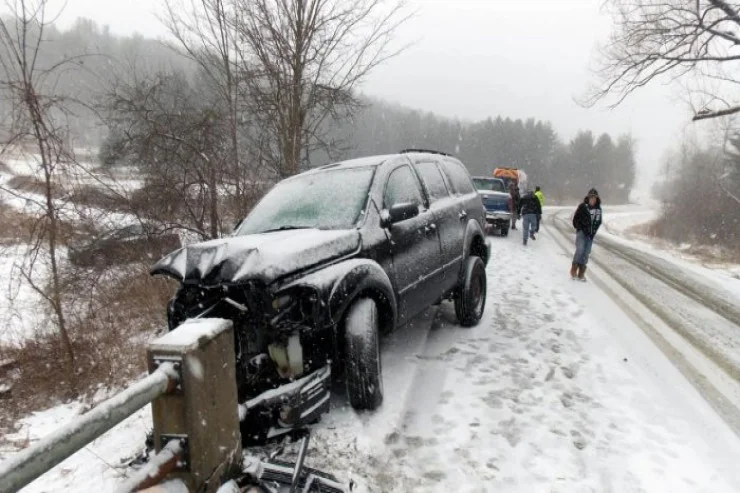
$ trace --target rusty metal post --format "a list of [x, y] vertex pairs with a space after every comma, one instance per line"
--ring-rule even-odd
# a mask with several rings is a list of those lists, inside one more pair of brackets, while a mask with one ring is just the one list
[[231, 467], [241, 463], [241, 438], [239, 428], [238, 406], [236, 385], [233, 325], [231, 321], [220, 319], [196, 319], [187, 321], [177, 328], [150, 344], [147, 351], [149, 369], [152, 373], [162, 364], [172, 364], [180, 373], [179, 386], [172, 392], [156, 399], [152, 404], [155, 447], [158, 452], [170, 442], [176, 439], [182, 448], [182, 460], [175, 471], [168, 477], [181, 479], [191, 491], [216, 492]]

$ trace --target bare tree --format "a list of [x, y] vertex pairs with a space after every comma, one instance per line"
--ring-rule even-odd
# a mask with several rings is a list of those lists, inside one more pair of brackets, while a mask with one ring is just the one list
[[681, 78], [686, 83], [694, 108], [694, 121], [730, 115], [740, 112], [740, 98], [735, 97], [740, 79], [740, 2], [723, 0], [608, 0], [616, 26], [609, 42], [603, 49], [599, 72], [600, 82], [591, 92], [584, 103], [588, 106], [606, 98], [612, 98], [612, 106], [616, 106], [636, 90], [656, 81], [668, 81]]
[[245, 194], [249, 187], [246, 181], [248, 163], [242, 158], [240, 150], [240, 128], [245, 121], [244, 108], [239, 101], [239, 92], [240, 81], [237, 61], [240, 57], [240, 49], [235, 28], [238, 23], [239, 14], [233, 0], [165, 0], [165, 13], [162, 20], [176, 41], [175, 49], [198, 66], [202, 75], [208, 78], [220, 103], [227, 111], [228, 130], [231, 152], [228, 161], [224, 163], [224, 175], [232, 184], [238, 214], [244, 214], [246, 205]]
[[[75, 353], [67, 327], [60, 262], [60, 240], [61, 232], [60, 205], [57, 201], [57, 187], [74, 161], [68, 134], [69, 100], [55, 92], [55, 85], [60, 74], [74, 65], [79, 60], [70, 56], [50, 66], [40, 66], [39, 55], [45, 42], [45, 31], [49, 26], [46, 1], [16, 0], [8, 4], [12, 17], [0, 19], [0, 91], [12, 106], [12, 117], [6, 130], [6, 145], [29, 149], [36, 162], [42, 185], [41, 194], [30, 199], [39, 213], [37, 223], [32, 233], [31, 244], [20, 274], [51, 307], [56, 327], [60, 334], [70, 380], [73, 384]], [[34, 275], [34, 269], [40, 264], [48, 264], [48, 286]]]
[[228, 163], [233, 155], [229, 146], [228, 110], [216, 94], [214, 102], [211, 85], [195, 86], [185, 74], [177, 72], [161, 73], [150, 75], [133, 75], [130, 80], [119, 80], [110, 91], [105, 104], [109, 115], [107, 119], [125, 154], [133, 156], [146, 176], [146, 187], [138, 194], [149, 193], [152, 200], [145, 204], [143, 210], [133, 210], [146, 214], [151, 213], [154, 205], [167, 205], [168, 209], [162, 219], [195, 232], [203, 237], [217, 238], [222, 231], [221, 196], [228, 184], [224, 177], [228, 172]]
[[239, 17], [234, 20], [239, 43], [243, 46], [240, 62], [247, 88], [246, 100], [253, 104], [254, 113], [259, 115], [260, 152], [282, 178], [297, 173], [312, 149], [329, 147], [324, 131], [329, 121], [349, 114], [360, 104], [354, 95], [355, 88], [372, 70], [397, 52], [390, 49], [390, 41], [396, 29], [405, 19], [403, 2], [378, 0], [234, 0]]

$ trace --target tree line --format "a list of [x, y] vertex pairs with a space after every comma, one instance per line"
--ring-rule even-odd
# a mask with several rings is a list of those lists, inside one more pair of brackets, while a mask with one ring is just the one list
[[[443, 151], [459, 157], [474, 175], [491, 176], [495, 168], [500, 166], [521, 168], [527, 172], [532, 186], [541, 185], [555, 201], [580, 200], [590, 187], [596, 187], [605, 199], [613, 203], [627, 203], [634, 182], [635, 168], [635, 142], [628, 134], [615, 139], [606, 133], [596, 136], [589, 130], [580, 131], [572, 140], [566, 142], [561, 139], [550, 122], [529, 118], [525, 120], [500, 116], [476, 122], [468, 122], [410, 109], [374, 99], [368, 99], [364, 109], [334, 133], [336, 140], [347, 144], [344, 154], [368, 155], [395, 152], [405, 148], [423, 148]], [[315, 158], [317, 164], [330, 156], [322, 155]]]
[[728, 138], [726, 147], [716, 146], [684, 145], [665, 162], [665, 180], [656, 185], [655, 194], [663, 206], [657, 219], [648, 229], [648, 233], [664, 238], [678, 244], [705, 245], [723, 248], [734, 255], [736, 260], [740, 238], [740, 195], [738, 191], [740, 184], [740, 135], [736, 134]]

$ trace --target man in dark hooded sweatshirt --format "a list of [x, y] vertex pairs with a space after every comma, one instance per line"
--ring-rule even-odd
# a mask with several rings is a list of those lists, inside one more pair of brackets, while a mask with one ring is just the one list
[[523, 243], [526, 247], [529, 239], [535, 240], [536, 239], [535, 235], [538, 218], [542, 213], [541, 203], [532, 190], [529, 190], [520, 198], [518, 214], [522, 217], [523, 237]]
[[572, 279], [578, 279], [585, 282], [585, 274], [594, 238], [602, 222], [602, 217], [601, 202], [598, 193], [595, 189], [591, 189], [585, 199], [578, 207], [573, 218], [573, 225], [576, 230], [576, 251], [574, 256], [570, 273]]

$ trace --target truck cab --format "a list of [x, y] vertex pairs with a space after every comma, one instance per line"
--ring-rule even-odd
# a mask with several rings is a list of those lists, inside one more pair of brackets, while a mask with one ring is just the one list
[[503, 179], [479, 176], [473, 178], [473, 182], [486, 210], [486, 226], [487, 232], [497, 231], [502, 236], [508, 235], [511, 220], [510, 201], [510, 195], [507, 190], [507, 187]]

